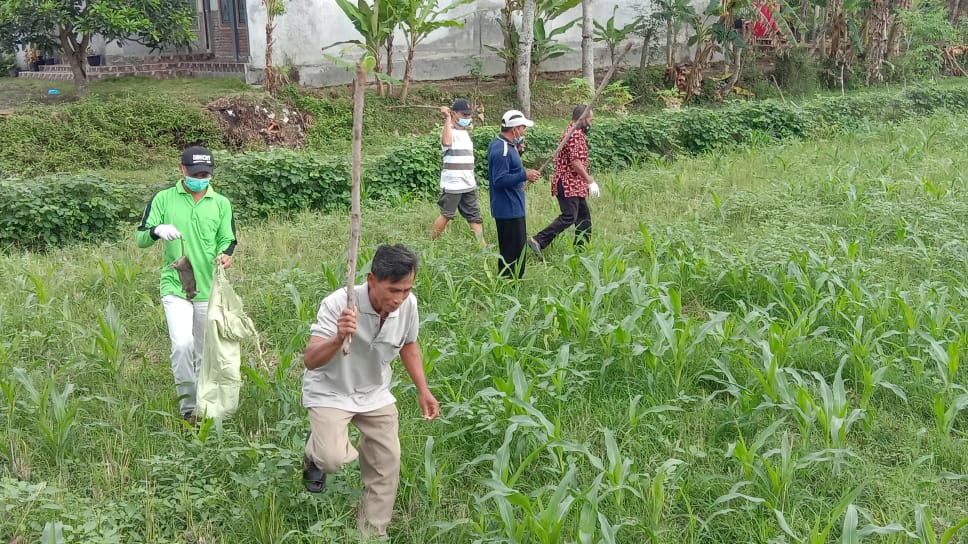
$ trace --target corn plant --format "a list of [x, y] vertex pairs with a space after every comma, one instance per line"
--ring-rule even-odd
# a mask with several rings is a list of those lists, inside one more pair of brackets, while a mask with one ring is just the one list
[[44, 446], [53, 457], [60, 460], [69, 452], [72, 446], [72, 439], [76, 425], [75, 420], [79, 406], [70, 402], [70, 396], [74, 390], [74, 386], [71, 382], [66, 384], [63, 390], [58, 390], [56, 381], [52, 378], [45, 383], [43, 389], [38, 389], [31, 376], [21, 368], [14, 368], [14, 375], [26, 392], [36, 414], [36, 424], [38, 435], [42, 438]]
[[113, 303], [109, 302], [104, 311], [97, 316], [98, 327], [94, 336], [94, 351], [91, 356], [98, 362], [100, 367], [108, 372], [110, 376], [116, 377], [120, 372], [124, 363], [124, 346], [125, 328]]
[[676, 458], [670, 458], [665, 461], [656, 469], [648, 480], [648, 485], [646, 494], [647, 514], [646, 524], [648, 529], [654, 538], [660, 533], [663, 516], [666, 506], [667, 488], [671, 486], [671, 482], [680, 466], [686, 463]]
[[634, 487], [638, 477], [637, 473], [633, 470], [635, 462], [630, 458], [621, 454], [612, 430], [605, 428], [604, 433], [606, 452], [606, 456], [604, 460], [592, 454], [588, 455], [590, 463], [601, 472], [603, 480], [608, 486], [602, 495], [607, 496], [611, 495], [615, 497], [615, 505], [621, 510], [624, 505], [624, 498], [626, 490], [639, 499], [643, 498]]
[[936, 431], [943, 436], [949, 436], [953, 429], [955, 420], [959, 413], [968, 407], [968, 393], [963, 393], [949, 400], [944, 392], [940, 392], [935, 395], [933, 402], [933, 412], [935, 416]]
[[443, 475], [438, 468], [433, 454], [433, 450], [435, 441], [433, 436], [428, 436], [425, 443], [423, 464], [424, 472], [422, 480], [424, 490], [432, 508], [436, 509], [440, 505], [441, 495], [441, 486]]
[[98, 260], [98, 267], [101, 272], [101, 277], [96, 281], [95, 286], [104, 278], [109, 279], [114, 282], [117, 286], [124, 290], [132, 288], [136, 283], [138, 277], [141, 273], [141, 266], [137, 263], [127, 259], [119, 260], [109, 258]]
[[[483, 518], [491, 518], [499, 524], [496, 532], [501, 535], [501, 541], [516, 543], [530, 542], [553, 543], [560, 542], [562, 529], [575, 498], [574, 491], [576, 467], [572, 466], [561, 478], [557, 485], [541, 488], [529, 495], [519, 491], [516, 487], [521, 477], [544, 451], [559, 444], [539, 441], [512, 470], [512, 445], [518, 425], [514, 423], [506, 429], [504, 442], [494, 455], [486, 454], [474, 461], [492, 460], [490, 476], [481, 483], [491, 491], [476, 499]], [[490, 542], [494, 542], [494, 535], [486, 520], [475, 526]], [[496, 513], [486, 508], [493, 503]]]
[[955, 542], [954, 538], [960, 530], [968, 525], [968, 516], [964, 517], [943, 532], [939, 537], [935, 531], [933, 526], [933, 522], [930, 509], [927, 505], [919, 504], [915, 510], [915, 517], [917, 536], [922, 544], [947, 544]]
[[616, 542], [616, 535], [623, 524], [612, 525], [610, 521], [599, 509], [600, 498], [598, 494], [602, 484], [600, 474], [588, 489], [581, 493], [582, 507], [579, 514], [576, 539], [579, 544], [611, 544]]
[[816, 381], [819, 395], [819, 403], [814, 397], [812, 404], [815, 409], [817, 420], [823, 430], [827, 446], [837, 449], [845, 449], [847, 441], [847, 435], [853, 424], [865, 417], [865, 411], [859, 408], [853, 409], [847, 396], [842, 373], [842, 364], [836, 372], [833, 383], [829, 385], [823, 376], [816, 372], [812, 373]]

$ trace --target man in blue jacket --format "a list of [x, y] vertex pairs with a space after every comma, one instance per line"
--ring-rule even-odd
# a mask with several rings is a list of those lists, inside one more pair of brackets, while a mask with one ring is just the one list
[[527, 128], [534, 126], [534, 122], [526, 118], [523, 113], [517, 110], [510, 110], [503, 115], [500, 135], [492, 140], [488, 148], [488, 169], [491, 212], [496, 224], [499, 251], [501, 256], [499, 268], [501, 275], [510, 278], [521, 278], [525, 270], [525, 256], [524, 249], [527, 242], [524, 189], [527, 183], [535, 181], [540, 178], [540, 172], [532, 169], [525, 169], [517, 147], [523, 142]]

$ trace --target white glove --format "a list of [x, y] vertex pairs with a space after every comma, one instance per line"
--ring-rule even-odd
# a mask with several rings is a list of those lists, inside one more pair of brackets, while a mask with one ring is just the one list
[[167, 241], [171, 241], [182, 237], [181, 233], [173, 225], [165, 224], [160, 224], [153, 228], [154, 234], [160, 239]]
[[589, 192], [589, 196], [596, 197], [600, 196], [600, 189], [597, 183], [593, 181], [588, 187]]

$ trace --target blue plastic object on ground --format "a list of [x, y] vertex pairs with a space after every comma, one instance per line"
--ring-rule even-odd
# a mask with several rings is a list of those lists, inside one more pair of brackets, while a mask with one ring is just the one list
[[50, 95], [59, 95], [60, 93], [61, 92], [57, 89], [50, 89], [46, 92]]

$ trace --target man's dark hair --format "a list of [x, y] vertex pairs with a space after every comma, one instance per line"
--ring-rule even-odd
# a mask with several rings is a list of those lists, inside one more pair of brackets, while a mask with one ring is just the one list
[[577, 105], [573, 110], [572, 121], [577, 121], [584, 113], [588, 105]]
[[419, 260], [418, 255], [401, 244], [395, 245], [382, 245], [377, 248], [371, 264], [371, 271], [378, 281], [386, 281], [397, 282], [416, 272]]

